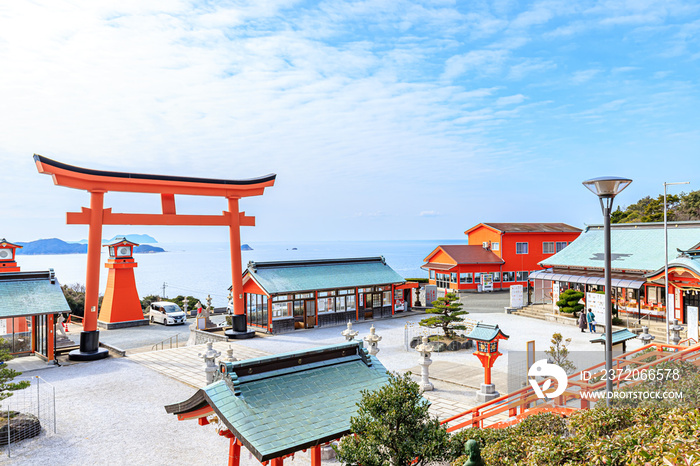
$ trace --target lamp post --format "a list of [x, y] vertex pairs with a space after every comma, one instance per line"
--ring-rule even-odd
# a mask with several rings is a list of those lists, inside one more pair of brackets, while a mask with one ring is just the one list
[[632, 181], [631, 179], [616, 177], [601, 177], [584, 181], [583, 185], [598, 196], [604, 216], [604, 251], [605, 273], [605, 341], [606, 395], [606, 405], [610, 407], [612, 399], [613, 384], [611, 375], [612, 373], [612, 314], [611, 291], [611, 233], [610, 220], [614, 197], [627, 187]]
[[[669, 307], [668, 286], [668, 242], [667, 219], [667, 186], [670, 185], [689, 184], [689, 182], [664, 182], [664, 237], [665, 241], [664, 245], [665, 259], [665, 271], [664, 275], [665, 283], [665, 292], [666, 316], [666, 342], [670, 343], [670, 326], [669, 322], [671, 318], [669, 313], [672, 311]], [[674, 312], [675, 317], [675, 309]], [[675, 308], [675, 301], [674, 306]]]

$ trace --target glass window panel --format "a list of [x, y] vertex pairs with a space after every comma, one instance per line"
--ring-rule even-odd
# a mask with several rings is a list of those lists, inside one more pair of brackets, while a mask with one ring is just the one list
[[389, 291], [385, 291], [383, 294], [382, 305], [385, 306], [390, 306], [391, 304], [391, 292]]
[[372, 301], [373, 303], [373, 308], [380, 308], [382, 305], [382, 297], [381, 293], [376, 293], [372, 295], [373, 299]]
[[553, 254], [555, 251], [555, 243], [553, 242], [543, 242], [543, 254]]
[[502, 277], [503, 275], [503, 282], [513, 282], [515, 279], [515, 272], [503, 272]]
[[345, 312], [346, 308], [346, 298], [345, 296], [341, 296], [336, 298], [336, 312]]
[[500, 247], [500, 246], [499, 242], [492, 242], [491, 245], [491, 249], [494, 251], [498, 251]]
[[356, 309], [356, 303], [355, 296], [353, 295], [348, 295], [346, 299], [346, 310], [349, 311], [355, 311]]
[[450, 281], [453, 283], [457, 283], [457, 273], [451, 273], [450, 276]]
[[478, 283], [477, 284], [481, 283], [481, 273], [474, 273], [474, 283]]
[[500, 272], [494, 272], [493, 275], [493, 281], [496, 282], [500, 282], [501, 280], [501, 276]]
[[517, 242], [516, 245], [516, 254], [528, 254], [528, 243], [524, 242]]
[[562, 250], [567, 246], [567, 242], [556, 242], [556, 252], [560, 252]]

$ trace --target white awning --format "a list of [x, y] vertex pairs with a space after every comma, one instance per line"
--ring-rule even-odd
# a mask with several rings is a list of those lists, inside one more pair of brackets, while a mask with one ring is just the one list
[[[529, 280], [542, 280], [557, 281], [577, 283], [592, 285], [605, 285], [605, 278], [603, 277], [590, 275], [575, 275], [554, 273], [549, 270], [534, 271], [528, 276]], [[611, 282], [612, 287], [628, 288], [633, 289], [640, 289], [646, 282], [642, 280], [636, 280], [613, 278]]]

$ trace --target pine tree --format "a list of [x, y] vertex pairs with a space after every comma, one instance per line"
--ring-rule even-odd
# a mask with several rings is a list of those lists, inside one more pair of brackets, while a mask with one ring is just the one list
[[445, 427], [441, 425], [436, 417], [431, 417], [428, 411], [429, 403], [422, 397], [419, 385], [410, 379], [410, 372], [403, 375], [390, 374], [389, 382], [374, 392], [363, 391], [361, 400], [358, 404], [357, 415], [351, 418], [351, 431], [354, 435], [344, 436], [338, 447], [334, 447], [339, 461], [344, 465], [381, 466], [421, 466], [428, 463], [445, 459], [449, 452], [448, 442], [449, 437]]
[[435, 316], [424, 319], [419, 322], [419, 325], [432, 328], [441, 328], [448, 339], [455, 339], [455, 330], [465, 330], [467, 326], [458, 323], [462, 321], [460, 316], [468, 314], [468, 312], [463, 310], [457, 295], [453, 293], [448, 293], [445, 297], [441, 297], [432, 303], [433, 308], [425, 310], [429, 314], [436, 314]]
[[0, 363], [3, 363], [0, 366], [0, 401], [11, 396], [13, 391], [27, 388], [31, 383], [27, 381], [18, 382], [16, 383], [12, 382], [13, 379], [21, 374], [21, 373], [7, 367], [4, 362], [13, 358], [5, 347], [5, 341], [0, 337]]
[[561, 312], [566, 313], [573, 313], [575, 317], [576, 314], [584, 309], [584, 305], [579, 302], [584, 295], [582, 292], [571, 289], [569, 289], [560, 294], [559, 299], [556, 304]]

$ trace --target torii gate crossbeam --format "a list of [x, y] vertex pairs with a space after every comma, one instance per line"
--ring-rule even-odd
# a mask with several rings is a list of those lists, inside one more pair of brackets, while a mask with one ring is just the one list
[[[253, 179], [239, 180], [228, 180], [145, 174], [93, 170], [69, 165], [35, 154], [34, 159], [39, 173], [50, 174], [55, 185], [90, 191], [90, 208], [83, 207], [80, 212], [67, 212], [67, 224], [89, 224], [85, 307], [80, 349], [70, 353], [71, 359], [82, 360], [98, 359], [106, 356], [106, 352], [99, 352], [99, 333], [97, 329], [97, 310], [99, 291], [100, 256], [103, 225], [166, 225], [189, 226], [229, 226], [232, 278], [232, 291], [234, 311], [234, 330], [245, 331], [245, 313], [242, 286], [242, 275], [240, 226], [255, 226], [255, 219], [239, 211], [239, 200], [244, 197], [262, 195], [265, 188], [273, 186], [276, 178], [275, 174]], [[162, 214], [113, 213], [111, 208], [104, 209], [104, 194], [108, 191], [161, 194]], [[215, 196], [227, 198], [228, 210], [219, 215], [180, 215], [176, 213], [175, 194], [181, 195]]]

